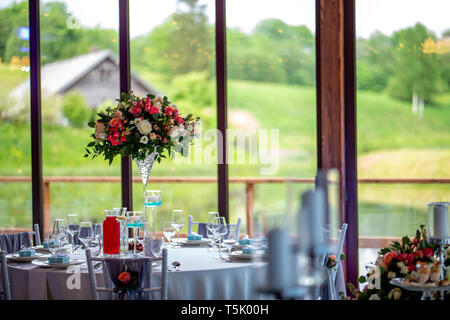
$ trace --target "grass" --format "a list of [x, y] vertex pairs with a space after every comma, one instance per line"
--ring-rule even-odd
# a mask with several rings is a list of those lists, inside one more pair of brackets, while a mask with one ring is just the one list
[[[450, 94], [443, 94], [439, 96], [435, 105], [426, 106], [423, 120], [412, 114], [409, 103], [398, 101], [382, 94], [370, 92], [358, 92], [358, 177], [450, 177], [450, 132], [448, 124], [450, 119]], [[314, 177], [316, 168], [316, 131], [315, 88], [291, 85], [229, 80], [228, 101], [230, 110], [244, 110], [254, 116], [260, 128], [279, 129], [281, 155], [277, 176], [304, 177]], [[433, 200], [449, 200], [450, 185], [359, 185], [360, 235], [380, 235], [399, 236], [406, 232], [413, 232], [418, 224], [426, 222], [426, 202]], [[92, 160], [83, 158], [84, 146], [88, 143], [90, 130], [43, 124], [43, 174], [50, 176], [70, 175], [79, 176], [120, 176], [120, 162], [116, 161], [109, 167], [103, 159]], [[53, 183], [51, 187], [51, 217], [61, 217], [70, 212], [77, 212], [85, 219], [102, 220], [103, 209], [120, 206], [120, 184], [95, 183], [85, 184]], [[163, 200], [165, 204], [158, 213], [157, 221], [159, 226], [168, 218], [171, 210], [181, 208], [198, 219], [217, 207], [217, 184], [153, 184], [150, 179], [149, 187], [163, 189]], [[0, 123], [0, 175], [27, 176], [31, 174], [30, 125], [24, 124]], [[28, 226], [31, 222], [31, 185], [27, 183], [0, 184], [0, 209], [8, 214], [0, 215], [0, 226]], [[255, 212], [292, 213], [298, 209], [298, 195], [312, 185], [256, 185]], [[216, 165], [179, 165], [170, 160], [153, 168], [151, 176], [217, 176]], [[245, 187], [241, 184], [230, 184], [230, 204], [232, 220], [245, 216]], [[9, 91], [24, 78], [24, 72], [0, 66], [0, 94]], [[261, 165], [230, 165], [230, 176], [259, 176]], [[173, 88], [159, 75], [147, 73], [141, 75], [163, 92], [169, 94]], [[142, 210], [142, 185], [134, 183], [133, 188], [135, 210]], [[137, 169], [133, 166], [134, 175], [138, 176]], [[398, 225], [391, 228], [386, 225]]]

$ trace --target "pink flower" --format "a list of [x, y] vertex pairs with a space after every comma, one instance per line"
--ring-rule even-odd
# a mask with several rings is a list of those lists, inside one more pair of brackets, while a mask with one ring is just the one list
[[151, 134], [150, 132], [150, 138], [151, 140], [155, 140], [156, 138], [156, 134], [152, 132]]
[[121, 120], [118, 118], [115, 118], [111, 119], [109, 123], [110, 127], [117, 129], [121, 128], [122, 127], [123, 127]]
[[155, 106], [150, 106], [148, 112], [152, 115], [158, 113], [159, 113], [159, 109]]
[[175, 122], [179, 124], [184, 124], [184, 119], [182, 117], [178, 116], [175, 118]]
[[428, 248], [424, 248], [423, 251], [423, 255], [428, 258], [432, 257], [434, 252], [433, 251], [432, 249], [427, 247]]
[[142, 108], [138, 105], [137, 105], [133, 107], [130, 107], [129, 112], [130, 113], [134, 115], [135, 117], [140, 115], [142, 111]]

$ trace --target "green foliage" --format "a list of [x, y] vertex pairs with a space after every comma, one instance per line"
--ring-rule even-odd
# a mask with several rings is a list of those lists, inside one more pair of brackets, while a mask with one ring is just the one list
[[423, 53], [423, 45], [426, 39], [431, 39], [436, 40], [436, 36], [422, 24], [418, 23], [415, 26], [400, 30], [394, 33], [392, 37], [395, 49], [394, 54], [393, 76], [389, 81], [389, 93], [394, 97], [405, 100], [410, 101], [413, 93], [417, 93], [418, 96], [423, 98], [427, 102], [431, 102], [434, 94], [440, 91], [440, 75], [438, 54], [432, 53]]
[[88, 120], [92, 117], [93, 112], [89, 108], [83, 95], [78, 91], [74, 91], [65, 95], [63, 99], [63, 107], [62, 109], [64, 117], [69, 121], [70, 125], [77, 127], [83, 127]]

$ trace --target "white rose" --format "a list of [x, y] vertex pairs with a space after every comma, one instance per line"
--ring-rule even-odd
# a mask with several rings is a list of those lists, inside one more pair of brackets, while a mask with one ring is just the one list
[[161, 96], [159, 96], [155, 99], [161, 103], [163, 103], [163, 97]]
[[152, 127], [151, 123], [147, 120], [142, 120], [138, 122], [137, 123], [135, 119], [136, 126], [140, 133], [144, 135], [147, 134], [148, 134], [152, 131]]
[[398, 268], [400, 269], [405, 266], [403, 262], [398, 262], [397, 265]]
[[177, 127], [173, 127], [170, 132], [170, 136], [173, 138], [177, 137], [179, 134], [178, 129]]
[[387, 273], [389, 274], [387, 275], [388, 279], [392, 279], [396, 277], [396, 273], [391, 271]]
[[381, 300], [381, 298], [377, 295], [379, 294], [372, 294], [369, 298], [369, 300]]
[[148, 142], [148, 137], [146, 136], [142, 136], [140, 140], [140, 143], [145, 144], [149, 143]]

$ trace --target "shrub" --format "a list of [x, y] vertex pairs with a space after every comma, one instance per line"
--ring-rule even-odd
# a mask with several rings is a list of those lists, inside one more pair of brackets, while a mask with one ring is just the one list
[[92, 112], [88, 107], [85, 99], [82, 94], [77, 91], [69, 93], [63, 98], [63, 113], [64, 117], [68, 120], [71, 125], [75, 127], [83, 127], [89, 120], [92, 114]]

